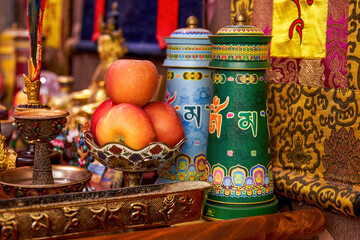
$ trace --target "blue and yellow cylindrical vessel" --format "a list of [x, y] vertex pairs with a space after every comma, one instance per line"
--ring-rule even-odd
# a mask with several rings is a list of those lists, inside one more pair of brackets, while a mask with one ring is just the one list
[[158, 182], [163, 183], [177, 181], [183, 181], [206, 180], [208, 165], [206, 158], [206, 154], [210, 104], [212, 97], [212, 83], [210, 77], [210, 70], [208, 66], [211, 56], [211, 45], [208, 36], [212, 34], [208, 30], [197, 27], [197, 19], [192, 16], [187, 19], [187, 27], [175, 30], [169, 38], [165, 38], [167, 45], [167, 57], [164, 62], [164, 66], [168, 67], [165, 97], [164, 101], [172, 105], [178, 112], [181, 118], [184, 128], [187, 140], [180, 154], [176, 156], [171, 164], [158, 171], [159, 175]]

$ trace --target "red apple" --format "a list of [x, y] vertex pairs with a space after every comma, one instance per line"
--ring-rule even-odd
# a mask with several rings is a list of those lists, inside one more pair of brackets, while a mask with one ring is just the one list
[[185, 137], [184, 128], [180, 117], [174, 107], [167, 103], [163, 102], [152, 102], [148, 104], [143, 108], [151, 120], [155, 131], [156, 142], [157, 141], [163, 142], [167, 144], [171, 147], [174, 147], [179, 141]]
[[107, 99], [109, 100], [106, 100], [99, 105], [93, 114], [91, 118], [91, 131], [95, 139], [96, 140], [97, 140], [96, 133], [96, 128], [99, 120], [109, 112], [112, 107], [116, 105], [111, 99]]
[[110, 98], [117, 104], [122, 103], [131, 103], [137, 105], [141, 107], [148, 103], [156, 91], [158, 79], [158, 73], [156, 68], [154, 64], [147, 60], [142, 60], [120, 59], [112, 63], [107, 72], [106, 77], [106, 90]]
[[150, 119], [147, 115], [143, 109], [133, 104], [127, 103], [122, 103], [112, 107], [105, 116], [100, 118], [97, 124], [96, 129], [96, 134], [98, 142], [101, 146], [109, 142], [115, 142], [119, 141], [124, 143], [127, 146], [135, 150], [139, 150], [147, 145], [155, 139], [155, 132]]

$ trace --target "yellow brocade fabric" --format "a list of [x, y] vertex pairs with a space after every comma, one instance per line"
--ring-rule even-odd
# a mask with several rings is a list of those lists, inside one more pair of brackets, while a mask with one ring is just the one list
[[[360, 91], [351, 89], [334, 89], [288, 84], [268, 84], [268, 93], [269, 121], [271, 150], [274, 172], [276, 191], [283, 195], [317, 205], [320, 207], [352, 216], [359, 214], [360, 206], [355, 206], [355, 199], [360, 196], [360, 105]], [[292, 172], [286, 175], [284, 171]], [[275, 172], [275, 168], [282, 169]], [[355, 215], [356, 208], [358, 212]]]
[[360, 194], [360, 186], [356, 185], [339, 185], [329, 184], [329, 182], [321, 178], [315, 178], [286, 169], [282, 168], [274, 167], [273, 170], [276, 190], [290, 197], [299, 201], [304, 201], [310, 204], [316, 205], [321, 208], [331, 210], [338, 213], [342, 213], [349, 216], [354, 216], [354, 204], [357, 198]]
[[326, 37], [328, 9], [328, 1], [326, 0], [317, 1], [309, 0], [274, 0], [273, 7], [273, 17], [271, 51], [271, 57], [278, 57], [303, 58], [324, 58], [326, 54]]

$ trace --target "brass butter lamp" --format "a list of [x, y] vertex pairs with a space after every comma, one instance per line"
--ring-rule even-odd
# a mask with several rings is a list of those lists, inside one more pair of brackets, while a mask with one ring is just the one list
[[28, 62], [28, 77], [24, 73], [25, 91], [28, 100], [27, 103], [16, 107], [13, 116], [15, 120], [15, 126], [20, 133], [24, 134], [27, 139], [35, 143], [34, 167], [23, 167], [5, 171], [0, 173], [0, 184], [2, 185], [4, 192], [13, 197], [29, 196], [61, 193], [75, 191], [81, 191], [87, 182], [91, 179], [91, 174], [88, 170], [71, 166], [56, 166], [52, 167], [49, 155], [48, 142], [52, 139], [59, 135], [64, 127], [67, 121], [68, 112], [64, 110], [53, 110], [48, 106], [40, 103], [40, 88], [41, 84], [40, 80], [41, 58], [42, 47], [41, 40], [42, 40], [41, 33], [42, 19], [46, 0], [34, 1], [36, 0], [28, 0], [28, 23], [29, 29], [30, 51], [31, 56]]

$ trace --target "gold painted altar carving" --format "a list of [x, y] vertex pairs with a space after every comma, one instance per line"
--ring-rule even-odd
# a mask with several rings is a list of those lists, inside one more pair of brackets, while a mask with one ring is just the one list
[[12, 235], [16, 239], [26, 239], [65, 238], [91, 235], [103, 232], [126, 231], [130, 229], [140, 229], [174, 225], [180, 223], [201, 220], [202, 204], [211, 184], [200, 181], [163, 184], [157, 184], [127, 188], [123, 188], [104, 191], [63, 194], [56, 196], [46, 196], [35, 198], [25, 198], [21, 200], [15, 200], [0, 201], [0, 238], [9, 240]]

